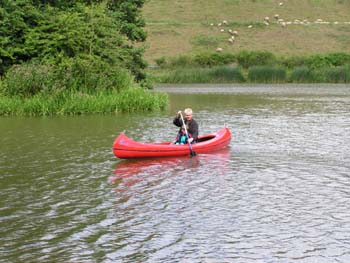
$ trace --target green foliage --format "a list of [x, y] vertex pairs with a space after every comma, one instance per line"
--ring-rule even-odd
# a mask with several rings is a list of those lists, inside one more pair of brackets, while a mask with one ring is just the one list
[[28, 30], [32, 27], [36, 27], [43, 16], [38, 9], [34, 7], [27, 1], [2, 1], [0, 5], [0, 63], [0, 75], [3, 75], [11, 65], [21, 63], [29, 60], [34, 56], [27, 47], [25, 43]]
[[145, 1], [122, 1], [114, 0], [104, 1], [94, 0], [79, 1], [41, 0], [34, 1], [23, 0], [19, 1], [5, 1], [0, 4], [0, 25], [1, 29], [0, 38], [0, 75], [4, 75], [7, 70], [14, 64], [20, 64], [32, 60], [53, 64], [60, 64], [62, 59], [89, 56], [94, 56], [114, 67], [116, 66], [128, 69], [135, 77], [138, 82], [146, 78], [144, 71], [146, 63], [143, 59], [144, 48], [141, 46], [135, 47], [131, 41], [144, 41], [146, 36], [143, 30], [144, 24], [139, 11]]
[[45, 90], [50, 86], [50, 82], [53, 77], [53, 73], [51, 67], [48, 65], [30, 64], [15, 65], [9, 70], [7, 72], [2, 83], [1, 89], [1, 93], [7, 96], [16, 96], [29, 97], [41, 92]]
[[248, 68], [252, 66], [267, 65], [272, 65], [276, 63], [276, 59], [275, 55], [269, 52], [265, 51], [242, 51], [238, 53], [237, 58], [238, 64], [244, 68]]
[[336, 83], [350, 83], [350, 66], [348, 65], [346, 66], [336, 67], [328, 68], [324, 69], [323, 76], [324, 74], [325, 82]]
[[167, 61], [165, 57], [162, 57], [155, 59], [156, 64], [160, 67], [164, 67], [167, 63]]
[[17, 96], [28, 97], [33, 96], [39, 93], [49, 93], [58, 90], [62, 90], [79, 91], [89, 93], [96, 93], [100, 91], [108, 91], [124, 89], [133, 85], [133, 78], [126, 70], [116, 66], [112, 66], [96, 57], [88, 56], [83, 58], [79, 57], [62, 59], [61, 63], [57, 64], [49, 64], [27, 63], [12, 67], [6, 74], [2, 83], [2, 93], [8, 96]]
[[183, 68], [172, 71], [160, 77], [160, 82], [167, 83], [205, 83], [240, 82], [244, 82], [245, 80], [241, 71], [240, 68], [220, 67], [214, 67], [212, 68]]
[[285, 69], [280, 67], [268, 66], [254, 66], [249, 69], [248, 75], [248, 79], [252, 82], [265, 83], [282, 83], [286, 81], [286, 76], [287, 74]]
[[311, 69], [318, 69], [328, 67], [332, 66], [331, 65], [330, 61], [328, 60], [326, 56], [322, 55], [313, 55], [309, 57], [308, 57], [306, 61], [306, 66], [310, 68]]
[[108, 0], [108, 9], [113, 11], [116, 19], [121, 22], [121, 32], [127, 36], [131, 41], [145, 41], [147, 34], [143, 29], [145, 25], [145, 21], [142, 17], [140, 9], [144, 4], [145, 0]]
[[289, 57], [283, 57], [277, 58], [277, 63], [289, 69], [292, 69], [298, 67], [306, 67], [307, 64], [306, 61], [307, 58], [306, 57], [298, 56], [291, 56]]
[[116, 111], [126, 112], [137, 111], [144, 111], [161, 110], [165, 110], [168, 100], [168, 96], [163, 93], [153, 93], [137, 88], [132, 89], [124, 90], [119, 94], [119, 99], [117, 105]]
[[318, 74], [317, 74], [312, 70], [304, 66], [302, 67], [298, 67], [293, 70], [290, 78], [291, 82], [304, 83], [320, 82], [319, 81], [319, 79]]
[[193, 60], [195, 65], [203, 66], [207, 66], [211, 67], [215, 66], [226, 65], [236, 61], [236, 57], [233, 54], [229, 53], [219, 53], [215, 52], [217, 53], [202, 53], [195, 55], [194, 60]]
[[150, 92], [140, 88], [132, 88], [117, 92], [100, 92], [94, 95], [80, 92], [60, 91], [56, 91], [50, 94], [46, 94], [40, 93], [28, 98], [0, 96], [0, 116], [16, 115], [25, 116], [65, 115], [99, 113], [132, 112], [153, 111], [164, 110], [168, 102], [168, 98], [167, 94]]
[[227, 67], [216, 67], [218, 68], [213, 68], [213, 69], [209, 71], [209, 76], [210, 76], [212, 80], [211, 82], [236, 82], [241, 83], [239, 82], [244, 82], [245, 80], [242, 73], [240, 68], [238, 67], [233, 68]]
[[194, 65], [193, 58], [193, 57], [185, 55], [180, 55], [182, 56], [173, 57], [169, 59], [169, 64], [168, 62], [169, 67], [181, 67], [179, 68], [186, 67], [190, 67]]

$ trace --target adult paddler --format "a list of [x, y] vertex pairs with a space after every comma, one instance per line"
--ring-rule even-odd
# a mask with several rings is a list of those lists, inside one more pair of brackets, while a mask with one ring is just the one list
[[[193, 112], [191, 108], [187, 108], [184, 110], [185, 116], [184, 121], [188, 128], [188, 134], [189, 132], [192, 136], [192, 138], [189, 138], [188, 141], [189, 143], [193, 143], [197, 142], [199, 130], [197, 122], [193, 119]], [[180, 111], [179, 110], [176, 116], [173, 121], [173, 124], [181, 128], [183, 125], [181, 116], [182, 112]]]

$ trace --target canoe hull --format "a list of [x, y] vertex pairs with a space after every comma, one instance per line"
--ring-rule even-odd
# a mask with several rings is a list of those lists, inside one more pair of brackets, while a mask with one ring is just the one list
[[[155, 143], [143, 143], [137, 142], [129, 138], [124, 134], [120, 134], [115, 140], [113, 144], [113, 152], [115, 156], [122, 159], [143, 158], [166, 157], [181, 156], [186, 155], [190, 155], [190, 150], [188, 144], [182, 145], [174, 145], [169, 142]], [[229, 145], [231, 138], [231, 134], [228, 128], [223, 128], [217, 132], [212, 134], [205, 135], [198, 138], [199, 142], [192, 145], [192, 149], [197, 153], [207, 153], [219, 150]]]

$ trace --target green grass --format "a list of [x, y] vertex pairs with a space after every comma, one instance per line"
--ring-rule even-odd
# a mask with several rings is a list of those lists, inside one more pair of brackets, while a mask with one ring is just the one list
[[[271, 0], [191, 0], [183, 1], [161, 0], [153, 0], [147, 2], [143, 9], [143, 15], [146, 21], [146, 29], [148, 33], [146, 59], [151, 64], [155, 64], [154, 60], [160, 57], [174, 57], [184, 55], [192, 55], [197, 52], [207, 52], [214, 51], [218, 47], [223, 48], [225, 52], [237, 53], [243, 49], [251, 51], [269, 51], [278, 56], [302, 56], [314, 54], [321, 54], [339, 51], [350, 53], [350, 25], [344, 22], [350, 22], [349, 10], [350, 6], [350, 0], [325, 0], [319, 1], [315, 0], [305, 1], [300, 0], [290, 1], [284, 1], [284, 6], [279, 6], [279, 1]], [[307, 19], [310, 23], [309, 25], [295, 24], [289, 24], [282, 28], [273, 17], [276, 13], [287, 22], [292, 22], [296, 19], [302, 20]], [[232, 46], [227, 40], [229, 36], [228, 29], [237, 30], [239, 34]], [[270, 26], [263, 25], [263, 20], [266, 16], [270, 17]], [[314, 23], [318, 18], [331, 23], [327, 24]], [[218, 26], [224, 20], [228, 21], [226, 25]], [[247, 27], [252, 24], [252, 28]], [[224, 28], [224, 32], [219, 31]]]
[[248, 78], [251, 82], [266, 83], [282, 83], [286, 82], [287, 76], [287, 74], [286, 69], [280, 67], [268, 66], [255, 66], [250, 68], [248, 74]]
[[73, 115], [97, 113], [106, 114], [120, 112], [138, 112], [164, 110], [167, 106], [168, 102], [167, 94], [151, 92], [140, 88], [131, 88], [118, 92], [102, 92], [94, 94], [89, 94], [74, 92], [61, 92], [49, 95], [40, 93], [31, 97], [25, 98], [17, 96], [9, 97], [0, 95], [0, 116], [18, 115], [21, 116], [36, 116], [59, 115]]
[[240, 68], [234, 67], [227, 67], [221, 66], [223, 67], [203, 68], [184, 68], [168, 71], [166, 71], [161, 74], [155, 76], [158, 78], [158, 82], [167, 83], [230, 83], [234, 82], [237, 83], [244, 82], [245, 80]]

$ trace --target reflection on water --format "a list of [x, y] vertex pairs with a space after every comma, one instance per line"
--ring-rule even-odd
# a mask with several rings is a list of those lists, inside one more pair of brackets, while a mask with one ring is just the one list
[[126, 187], [129, 187], [142, 180], [143, 177], [168, 175], [170, 173], [185, 171], [192, 168], [194, 172], [198, 172], [197, 170], [202, 165], [210, 166], [215, 165], [215, 169], [223, 173], [227, 171], [227, 167], [230, 157], [230, 148], [228, 147], [210, 154], [203, 154], [193, 157], [188, 156], [170, 157], [151, 159], [129, 160], [121, 160], [116, 166], [115, 171], [115, 175], [110, 177], [109, 182], [119, 185], [121, 184]]
[[[350, 262], [350, 115], [350, 87], [342, 85], [280, 86], [221, 86], [207, 86], [184, 87], [189, 93], [173, 93], [169, 95], [171, 102], [168, 112], [145, 114], [124, 114], [113, 116], [89, 116], [50, 118], [0, 118], [0, 262], [196, 262], [328, 262]], [[217, 131], [226, 123], [232, 132], [231, 146], [218, 152], [190, 157], [138, 160], [119, 160], [114, 157], [111, 149], [114, 138], [122, 131], [137, 141], [166, 141], [174, 137], [178, 129], [170, 123], [176, 111], [189, 106], [193, 107], [202, 134]]]

